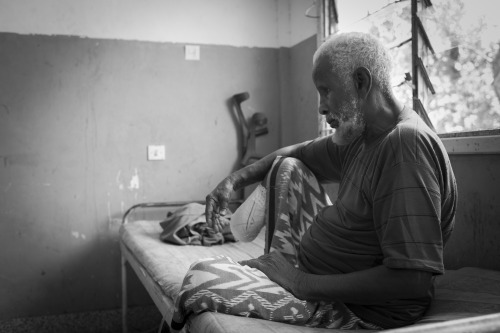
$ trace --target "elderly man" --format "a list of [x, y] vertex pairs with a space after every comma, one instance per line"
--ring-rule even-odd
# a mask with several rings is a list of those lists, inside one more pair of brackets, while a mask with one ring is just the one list
[[[234, 191], [264, 179], [278, 156], [291, 157], [300, 161], [320, 181], [340, 182], [337, 201], [320, 209], [306, 229], [298, 232], [295, 261], [278, 249], [257, 258], [240, 263], [257, 269], [299, 299], [325, 304], [338, 309], [342, 325], [325, 327], [360, 328], [392, 328], [411, 324], [420, 319], [428, 307], [433, 295], [433, 276], [444, 273], [443, 250], [453, 228], [457, 193], [455, 178], [446, 151], [438, 137], [413, 110], [399, 102], [393, 94], [390, 82], [391, 63], [387, 52], [379, 42], [369, 35], [360, 33], [347, 33], [334, 36], [321, 45], [314, 56], [312, 77], [320, 97], [319, 111], [335, 131], [333, 135], [283, 148], [228, 176], [207, 197], [207, 219], [215, 229], [223, 228], [218, 217], [226, 213], [229, 198]], [[358, 323], [349, 327], [348, 322]]]

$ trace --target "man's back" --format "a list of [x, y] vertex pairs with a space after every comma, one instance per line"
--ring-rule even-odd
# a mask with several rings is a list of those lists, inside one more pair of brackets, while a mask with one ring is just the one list
[[[412, 110], [406, 110], [397, 125], [370, 142], [360, 137], [347, 146], [337, 146], [327, 138], [318, 140], [304, 148], [300, 158], [320, 179], [340, 181], [338, 198], [334, 205], [324, 208], [317, 216], [315, 222], [303, 237], [301, 245], [300, 263], [303, 270], [316, 274], [349, 273], [384, 264], [387, 268], [424, 270], [437, 274], [443, 274], [443, 247], [453, 228], [456, 200], [456, 183], [447, 154], [439, 139]], [[413, 305], [418, 305], [414, 312], [409, 310], [408, 301], [395, 301], [367, 312], [366, 307], [350, 306], [354, 312], [372, 322], [386, 326], [385, 316], [397, 317], [400, 309], [404, 311], [400, 316], [417, 315], [424, 310], [430, 298], [414, 300]], [[384, 313], [384, 308], [389, 309], [389, 313]]]

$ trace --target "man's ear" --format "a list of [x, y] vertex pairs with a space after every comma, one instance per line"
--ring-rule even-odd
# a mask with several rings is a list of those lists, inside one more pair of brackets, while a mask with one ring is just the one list
[[359, 97], [363, 99], [366, 98], [371, 90], [372, 86], [372, 76], [370, 70], [365, 67], [359, 67], [354, 71], [353, 78], [354, 82], [356, 91], [357, 91]]

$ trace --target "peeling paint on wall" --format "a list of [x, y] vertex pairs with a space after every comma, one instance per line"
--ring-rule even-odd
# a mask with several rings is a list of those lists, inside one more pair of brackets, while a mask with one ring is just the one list
[[118, 186], [119, 190], [123, 190], [124, 188], [124, 186], [121, 180], [121, 170], [119, 170], [116, 177], [116, 182]]
[[109, 230], [113, 230], [118, 231], [122, 224], [122, 219], [120, 218], [111, 218], [108, 223], [108, 228]]
[[86, 235], [82, 233], [80, 233], [77, 231], [72, 231], [71, 234], [74, 238], [78, 239], [80, 238], [84, 240], [86, 239]]
[[138, 171], [136, 167], [135, 170], [135, 174], [133, 175], [128, 188], [130, 190], [134, 190], [134, 189], [138, 190], [140, 186], [140, 182], [138, 174]]
[[[108, 222], [111, 222], [112, 218], [111, 209], [111, 204], [109, 200], [107, 203]], [[110, 193], [108, 191], [108, 198], [110, 197]]]
[[[8, 261], [3, 269], [17, 273], [19, 282], [0, 299], [0, 319], [119, 307], [119, 299], [113, 296], [121, 290], [116, 280], [119, 260], [118, 231], [123, 213], [138, 201], [164, 201], [197, 198], [215, 186], [214, 181], [218, 181], [228, 174], [237, 160], [236, 130], [225, 100], [241, 89], [247, 89], [252, 95], [252, 107], [256, 110], [271, 110], [270, 123], [278, 124], [280, 104], [274, 96], [279, 95], [278, 72], [276, 65], [278, 51], [270, 49], [252, 49], [217, 46], [207, 48], [205, 60], [194, 66], [183, 59], [181, 45], [100, 40], [99, 53], [94, 49], [95, 40], [73, 38], [0, 34], [2, 53], [0, 68], [10, 82], [0, 94], [11, 110], [8, 120], [5, 109], [0, 108], [0, 214], [3, 219], [0, 240], [3, 246], [25, 258], [25, 262]], [[215, 112], [202, 112], [197, 117], [174, 110], [198, 108], [199, 102], [189, 98], [193, 85], [192, 76], [197, 78], [196, 86], [217, 86], [201, 94], [206, 108]], [[152, 142], [169, 143], [167, 162], [149, 163], [142, 149]], [[40, 273], [47, 261], [55, 266], [49, 282], [40, 282]], [[269, 147], [277, 148], [279, 131], [269, 131]], [[99, 284], [81, 278], [82, 270], [95, 272]], [[218, 128], [206, 128], [214, 118], [218, 119]], [[150, 304], [149, 296], [145, 293], [142, 304]], [[53, 289], [57, 285], [61, 291], [54, 296]], [[234, 71], [242, 68], [240, 75], [234, 76]], [[196, 134], [203, 132], [203, 143]], [[256, 60], [259, 64], [246, 68]], [[46, 243], [58, 251], [46, 248]], [[179, 78], [174, 83], [169, 77]]]

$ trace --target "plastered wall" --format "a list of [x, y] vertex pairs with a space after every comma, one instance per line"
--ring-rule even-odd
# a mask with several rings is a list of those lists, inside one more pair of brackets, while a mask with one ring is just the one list
[[[252, 97], [242, 105], [246, 115], [261, 111], [268, 116], [269, 134], [258, 138], [257, 149], [262, 155], [280, 146], [314, 138], [317, 132], [317, 96], [310, 76], [311, 58], [316, 46], [315, 21], [303, 15], [313, 2], [300, 0], [232, 0], [200, 1], [137, 1], [58, 1], [0, 0], [0, 264], [0, 319], [116, 308], [120, 305], [119, 250], [117, 236], [121, 216], [128, 207], [138, 202], [200, 199], [238, 164], [238, 133], [229, 99], [235, 93], [248, 91]], [[460, 186], [456, 229], [445, 251], [445, 263], [448, 268], [472, 266], [500, 269], [498, 238], [500, 160], [498, 155], [452, 155], [451, 160]], [[152, 302], [131, 274], [130, 300], [133, 305]], [[146, 161], [146, 147], [150, 144], [163, 144], [166, 148], [166, 161]], [[195, 62], [184, 60], [184, 44], [200, 44], [201, 61]]]
[[500, 218], [500, 155], [467, 154], [469, 155], [451, 155], [451, 162], [457, 179], [458, 193], [458, 202], [456, 218], [456, 226], [451, 238], [445, 249], [445, 267], [452, 269], [467, 266], [473, 266], [491, 269], [500, 270]]
[[[302, 74], [301, 58], [308, 67], [315, 48], [313, 36], [297, 42], [305, 32], [295, 26], [311, 1], [217, 1], [217, 10], [206, 8], [206, 16], [200, 17], [205, 1], [164, 2], [153, 1], [144, 6], [140, 1], [107, 2], [55, 1], [41, 2], [21, 0], [17, 2], [0, 1], [0, 152], [0, 319], [116, 308], [120, 306], [120, 291], [118, 231], [121, 216], [127, 208], [139, 202], [201, 199], [224, 177], [238, 166], [239, 151], [237, 127], [229, 99], [233, 94], [248, 90], [251, 98], [242, 105], [246, 116], [262, 111], [268, 118], [269, 134], [258, 138], [257, 149], [262, 155], [283, 145], [281, 117], [289, 117], [289, 109], [300, 110], [293, 104], [283, 113], [282, 102], [294, 100], [289, 89], [283, 89], [283, 77], [293, 78], [292, 86], [301, 88], [309, 85], [310, 75], [304, 78], [308, 84], [296, 84], [296, 66]], [[184, 31], [184, 20], [175, 21], [176, 15], [191, 13], [204, 22], [207, 33]], [[130, 293], [131, 305], [152, 302], [132, 275]], [[158, 143], [166, 146], [166, 161], [147, 161], [146, 146]], [[200, 45], [201, 61], [186, 61], [184, 56], [185, 43]], [[287, 127], [286, 142], [300, 140], [305, 136], [298, 132], [294, 138]], [[236, 41], [223, 33], [229, 27], [240, 32]], [[154, 30], [162, 30], [162, 37], [155, 37]], [[244, 15], [247, 23], [233, 20]]]
[[[119, 289], [117, 232], [120, 218], [126, 208], [137, 202], [200, 199], [236, 166], [238, 161], [237, 133], [228, 99], [232, 94], [245, 90], [253, 96], [247, 103], [253, 110], [267, 110], [270, 134], [263, 138], [267, 150], [278, 146], [279, 113], [270, 111], [279, 109], [278, 90], [278, 52], [274, 49], [255, 49], [228, 47], [203, 47], [203, 61], [195, 63], [184, 61], [182, 45], [56, 37], [0, 34], [0, 68], [4, 78], [0, 82], [0, 215], [2, 230], [0, 234], [2, 273], [0, 312], [3, 316], [79, 310], [117, 306]], [[166, 145], [166, 160], [155, 162], [146, 160], [146, 146], [151, 143]]]
[[[181, 1], [167, 0], [110, 0], [106, 1], [94, 0], [81, 1], [77, 0], [46, 0], [42, 1], [26, 0], [0, 0], [0, 31], [25, 34], [62, 35], [96, 38], [183, 43], [201, 43], [206, 44], [257, 47], [290, 47], [315, 34], [316, 30], [317, 20], [304, 15], [309, 8], [314, 6], [314, 0], [213, 0], [209, 2], [202, 0], [185, 0]], [[311, 8], [311, 16], [316, 15], [316, 8]]]
[[312, 80], [312, 56], [316, 48], [316, 36], [313, 36], [289, 48], [281, 49], [281, 66], [284, 67], [280, 72], [281, 78], [281, 141], [283, 146], [312, 139], [316, 137], [318, 133], [318, 119], [319, 115], [318, 106], [318, 96]]

